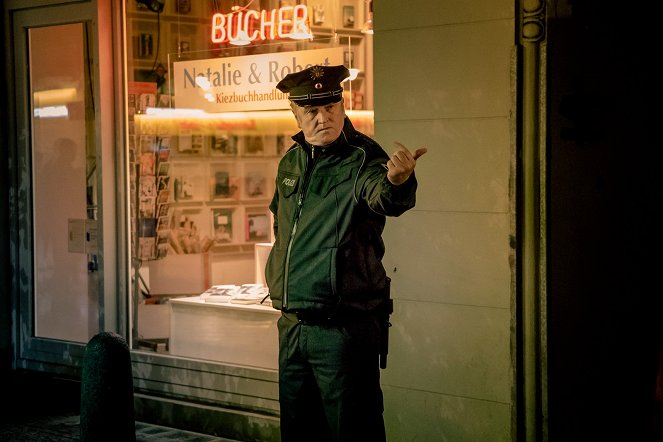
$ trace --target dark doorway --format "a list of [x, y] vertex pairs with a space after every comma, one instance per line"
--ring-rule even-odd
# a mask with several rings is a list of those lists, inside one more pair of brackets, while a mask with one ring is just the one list
[[645, 9], [632, 10], [626, 2], [618, 9], [609, 1], [571, 1], [563, 9], [550, 6], [547, 41], [549, 189], [548, 214], [549, 279], [548, 294], [548, 349], [549, 441], [658, 441], [655, 435], [655, 398], [657, 365], [663, 315], [660, 306], [661, 291], [653, 284], [660, 261], [654, 209], [661, 199], [658, 153], [661, 143], [654, 111], [659, 105], [660, 75], [653, 77], [660, 52], [653, 40], [654, 26]]

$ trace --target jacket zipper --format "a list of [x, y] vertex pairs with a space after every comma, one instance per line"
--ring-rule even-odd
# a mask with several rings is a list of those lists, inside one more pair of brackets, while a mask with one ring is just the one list
[[298, 222], [301, 216], [303, 203], [310, 178], [317, 162], [319, 155], [316, 156], [316, 150], [315, 146], [311, 146], [311, 158], [307, 158], [307, 163], [305, 171], [303, 184], [299, 192], [297, 205], [298, 205], [297, 211], [295, 215], [287, 248], [285, 263], [284, 288], [282, 308], [287, 311], [288, 297], [288, 292], [289, 266], [291, 251], [297, 229]]

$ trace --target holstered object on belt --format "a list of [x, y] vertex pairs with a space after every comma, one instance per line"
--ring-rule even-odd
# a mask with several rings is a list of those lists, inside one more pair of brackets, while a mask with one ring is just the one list
[[393, 299], [389, 299], [385, 301], [386, 304], [384, 308], [385, 312], [380, 315], [380, 321], [381, 325], [380, 332], [380, 344], [379, 363], [381, 369], [385, 369], [387, 365], [387, 360], [389, 340], [389, 329], [391, 326], [389, 319], [390, 314], [393, 312]]
[[388, 278], [387, 285], [387, 298], [379, 308], [379, 312], [378, 316], [380, 323], [380, 341], [379, 364], [381, 369], [385, 369], [387, 365], [387, 360], [389, 341], [389, 329], [392, 325], [389, 320], [390, 316], [393, 312], [393, 301], [390, 295], [390, 278]]

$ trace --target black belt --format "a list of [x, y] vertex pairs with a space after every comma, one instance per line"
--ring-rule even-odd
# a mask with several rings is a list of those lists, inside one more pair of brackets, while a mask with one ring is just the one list
[[290, 320], [299, 322], [305, 325], [334, 325], [338, 323], [338, 320], [332, 315], [323, 311], [308, 311], [296, 311], [282, 312], [283, 315]]
[[366, 320], [373, 317], [374, 313], [372, 312], [332, 312], [309, 310], [304, 310], [300, 311], [283, 311], [281, 314], [290, 320], [296, 321], [305, 325], [341, 325], [356, 321]]

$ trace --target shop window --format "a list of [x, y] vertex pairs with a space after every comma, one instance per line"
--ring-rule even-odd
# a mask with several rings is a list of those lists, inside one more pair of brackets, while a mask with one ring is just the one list
[[255, 0], [208, 2], [176, 0], [126, 1], [127, 144], [129, 221], [131, 229], [132, 268], [133, 348], [179, 356], [267, 368], [277, 368], [276, 320], [279, 313], [272, 308], [264, 283], [263, 267], [273, 241], [272, 218], [268, 206], [273, 194], [278, 160], [290, 146], [297, 128], [286, 98], [273, 87], [284, 75], [312, 64], [345, 64], [354, 75], [345, 85], [344, 102], [355, 127], [368, 135], [373, 135], [372, 63], [372, 37], [365, 29], [373, 15], [366, 0]]

